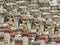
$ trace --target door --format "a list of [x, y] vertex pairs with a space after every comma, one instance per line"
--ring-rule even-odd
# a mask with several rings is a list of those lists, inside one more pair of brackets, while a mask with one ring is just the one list
[[15, 45], [23, 45], [23, 42], [22, 41], [19, 41], [15, 42]]
[[4, 38], [2, 37], [0, 37], [0, 42], [3, 42], [4, 40]]

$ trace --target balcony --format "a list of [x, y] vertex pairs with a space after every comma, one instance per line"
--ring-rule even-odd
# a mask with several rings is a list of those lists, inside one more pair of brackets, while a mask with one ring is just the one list
[[31, 2], [29, 3], [37, 3], [37, 0], [27, 0]]
[[43, 12], [49, 12], [51, 8], [49, 7], [40, 7], [39, 9]]
[[53, 15], [51, 13], [47, 12], [43, 12], [42, 15], [43, 18], [52, 18]]
[[24, 9], [28, 8], [26, 7], [28, 6], [19, 6], [19, 8]]
[[28, 4], [27, 7], [33, 9], [38, 9], [39, 6], [36, 4]]
[[22, 3], [26, 3], [26, 1], [17, 1], [15, 2], [21, 4]]
[[40, 9], [50, 9], [50, 7], [40, 7]]
[[56, 10], [50, 10], [50, 12], [54, 13], [58, 13], [60, 11]]
[[55, 17], [60, 17], [60, 16], [56, 15], [52, 16], [54, 17], [57, 18]]
[[45, 15], [49, 15], [51, 14], [47, 12], [45, 12], [41, 14]]
[[16, 2], [16, 0], [4, 0], [8, 3], [13, 2]]
[[60, 6], [59, 4], [59, 8], [60, 10]]
[[19, 15], [20, 17], [21, 13], [19, 12], [14, 12], [10, 11], [9, 14], [10, 15], [11, 15], [15, 16], [13, 15], [18, 16]]
[[31, 12], [38, 12], [40, 10], [34, 9], [32, 9]]
[[39, 0], [39, 3], [45, 3], [49, 2], [49, 0]]
[[37, 6], [37, 4], [28, 4], [29, 8], [31, 6], [32, 7], [33, 6]]
[[21, 14], [22, 19], [33, 19], [33, 16], [31, 15], [27, 15], [23, 14], [22, 16]]
[[9, 6], [14, 5], [15, 5], [15, 3], [6, 3], [6, 5], [11, 5]]
[[51, 10], [58, 10], [59, 8], [58, 4], [57, 6], [51, 6]]
[[54, 6], [58, 5], [58, 2], [55, 0], [53, 1], [49, 1], [50, 6]]
[[53, 16], [54, 21], [58, 21], [57, 22], [60, 20], [60, 16], [56, 15]]

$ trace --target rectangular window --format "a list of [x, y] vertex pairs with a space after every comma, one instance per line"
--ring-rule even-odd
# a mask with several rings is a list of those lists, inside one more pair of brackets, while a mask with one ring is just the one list
[[4, 23], [4, 18], [1, 14], [0, 17], [0, 23]]
[[49, 0], [52, 1], [54, 0]]
[[40, 3], [40, 7], [48, 7], [49, 5], [49, 3]]
[[60, 5], [60, 0], [59, 3]]
[[58, 9], [58, 6], [53, 6], [55, 7], [51, 7], [51, 9], [56, 10]]

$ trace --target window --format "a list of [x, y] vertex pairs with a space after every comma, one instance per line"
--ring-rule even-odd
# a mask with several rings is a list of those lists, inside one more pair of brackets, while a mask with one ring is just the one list
[[60, 14], [60, 10], [59, 8], [59, 12]]
[[19, 1], [21, 0], [17, 0], [15, 1]]
[[60, 5], [60, 0], [59, 3]]
[[8, 12], [9, 11], [13, 10], [12, 9], [10, 5], [8, 6], [7, 7]]
[[49, 5], [49, 3], [40, 3], [40, 7], [48, 7]]
[[54, 0], [49, 0], [52, 1]]
[[0, 23], [3, 23], [4, 21], [4, 16], [0, 15]]
[[58, 8], [58, 6], [55, 6], [50, 8], [53, 10], [57, 10]]

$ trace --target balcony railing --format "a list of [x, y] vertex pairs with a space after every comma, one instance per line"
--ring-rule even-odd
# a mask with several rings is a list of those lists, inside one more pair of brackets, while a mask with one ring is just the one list
[[49, 0], [39, 0], [39, 3], [45, 3], [49, 2]]
[[26, 1], [16, 1], [16, 3], [26, 3]]
[[50, 7], [40, 7], [40, 9], [50, 9]]
[[15, 5], [15, 3], [6, 3], [6, 5]]

